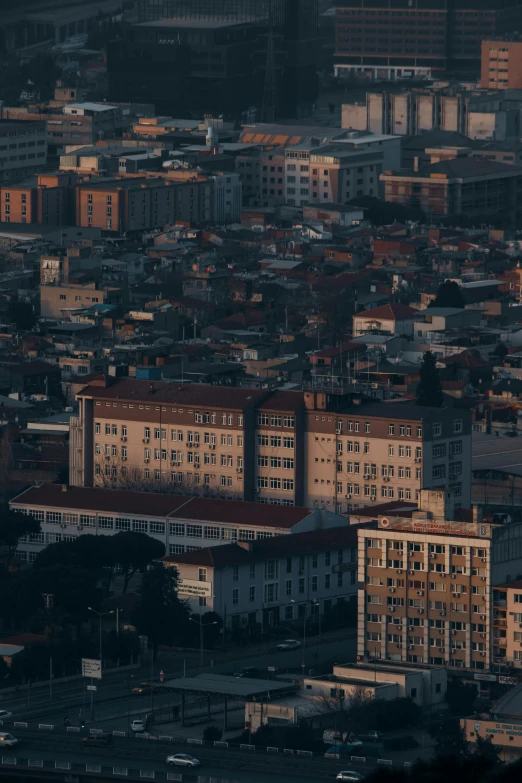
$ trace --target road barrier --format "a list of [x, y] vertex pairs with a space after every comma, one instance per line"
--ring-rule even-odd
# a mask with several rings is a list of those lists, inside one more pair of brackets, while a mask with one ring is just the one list
[[9, 757], [2, 757], [2, 765], [16, 765], [17, 761], [16, 757], [11, 757], [7, 756]]
[[102, 769], [101, 765], [87, 764], [86, 763], [85, 768], [86, 772], [95, 773], [101, 773], [101, 769]]
[[80, 731], [80, 727], [72, 726], [67, 726], [66, 729], [67, 732], [78, 732]]
[[266, 748], [266, 751], [269, 753], [277, 753], [279, 752], [279, 748], [270, 746]]
[[127, 768], [117, 767], [113, 767], [113, 775], [128, 776], [128, 770]]
[[154, 779], [155, 777], [155, 772], [152, 770], [140, 770], [140, 778]]
[[256, 750], [256, 746], [251, 744], [240, 744], [240, 746], [239, 746], [241, 750], [247, 750], [251, 752]]
[[173, 741], [173, 736], [167, 735], [159, 735], [159, 739], [160, 741], [164, 741], [172, 743]]
[[412, 767], [412, 763], [410, 762], [404, 762], [404, 767], [408, 769], [410, 769]]
[[377, 759], [377, 764], [390, 766], [393, 764], [392, 760], [382, 759]]
[[363, 757], [351, 756], [351, 761], [357, 763], [366, 763], [366, 757]]
[[201, 745], [203, 744], [203, 740], [201, 739], [193, 738], [189, 738], [188, 740], [187, 738], [187, 743], [190, 744]]
[[43, 767], [43, 760], [33, 760], [29, 759], [27, 762], [27, 766], [30, 767], [39, 767], [39, 768]]
[[178, 781], [182, 781], [182, 775], [181, 773], [167, 772], [167, 780]]
[[313, 752], [304, 750], [297, 750], [297, 755], [300, 756], [304, 756], [313, 757]]
[[224, 741], [214, 741], [214, 747], [217, 747], [228, 748], [228, 742]]
[[71, 768], [71, 764], [70, 762], [62, 761], [55, 761], [55, 769], [64, 770], [70, 770]]
[[124, 731], [118, 731], [114, 730], [112, 733], [113, 736], [124, 737], [126, 737], [126, 732]]
[[15, 726], [13, 727], [24, 728], [28, 728], [28, 722], [19, 721], [15, 721], [13, 725]]
[[294, 755], [294, 750], [292, 749], [283, 749], [283, 753], [287, 755]]
[[54, 725], [50, 724], [38, 724], [38, 728], [41, 730], [49, 730], [51, 731], [55, 729]]

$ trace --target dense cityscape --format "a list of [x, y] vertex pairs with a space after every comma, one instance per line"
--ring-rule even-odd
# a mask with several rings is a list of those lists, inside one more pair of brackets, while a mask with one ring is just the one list
[[360, 783], [516, 783], [522, 771], [522, 445], [522, 202], [522, 1], [503, 0], [198, 0], [0, 0], [0, 779], [3, 783], [144, 781], [195, 783]]

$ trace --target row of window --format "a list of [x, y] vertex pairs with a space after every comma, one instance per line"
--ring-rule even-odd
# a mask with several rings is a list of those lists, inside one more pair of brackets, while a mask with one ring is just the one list
[[[407, 547], [402, 540], [381, 538], [366, 538], [367, 542], [366, 546], [369, 548], [384, 548], [384, 542], [388, 541], [388, 549], [400, 551], [401, 552], [407, 548], [409, 552], [423, 552], [425, 549], [425, 544], [421, 542], [407, 542]], [[444, 554], [447, 552], [455, 556], [466, 556], [468, 552], [468, 548], [464, 546], [460, 546], [429, 543], [426, 550], [431, 554], [437, 555]], [[483, 548], [470, 547], [470, 556], [475, 557], [486, 558], [488, 550]]]
[[275, 477], [257, 476], [257, 488], [260, 489], [268, 489], [266, 488], [288, 491], [294, 491], [294, 479], [288, 479]]
[[[419, 646], [424, 646], [425, 641], [423, 636], [407, 637], [404, 643], [408, 645]], [[452, 639], [449, 649], [454, 650], [465, 650], [467, 647], [466, 640]], [[429, 646], [445, 649], [445, 642], [444, 638], [438, 637], [434, 637], [427, 640]], [[386, 641], [401, 644], [403, 643], [403, 636], [400, 634], [386, 634]], [[486, 651], [486, 643], [482, 642], [472, 641], [470, 647], [471, 651]], [[379, 632], [368, 632], [366, 637], [368, 641], [382, 641], [382, 634]]]
[[271, 414], [259, 413], [257, 419], [258, 425], [266, 425], [289, 428], [293, 428], [295, 423], [295, 417], [290, 415], [284, 416], [276, 414]]

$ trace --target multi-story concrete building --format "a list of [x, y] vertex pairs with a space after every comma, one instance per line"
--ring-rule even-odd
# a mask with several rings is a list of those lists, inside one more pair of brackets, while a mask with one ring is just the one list
[[336, 44], [334, 72], [338, 75], [360, 74], [370, 78], [391, 79], [409, 78], [413, 76], [434, 77], [447, 70], [474, 71], [479, 67], [481, 41], [489, 37], [519, 30], [522, 20], [521, 8], [510, 0], [505, 0], [494, 7], [486, 0], [475, 0], [470, 3], [457, 0], [451, 5], [441, 0], [433, 0], [427, 5], [416, 0], [401, 0], [393, 5], [385, 0], [377, 4], [368, 0], [344, 0], [336, 15]]
[[[178, 555], [205, 547], [242, 541], [255, 542], [275, 536], [284, 537], [291, 534], [325, 530], [329, 528], [347, 528], [346, 519], [318, 509], [312, 510], [300, 507], [267, 509], [255, 503], [233, 502], [214, 498], [186, 497], [163, 494], [154, 495], [152, 503], [150, 494], [142, 492], [76, 487], [48, 483], [29, 488], [11, 501], [11, 509], [33, 515], [41, 522], [41, 531], [37, 536], [21, 541], [16, 555], [21, 559], [31, 562], [42, 548], [50, 543], [72, 539], [82, 534], [109, 535], [128, 530], [146, 533], [164, 544], [167, 555]], [[352, 536], [352, 549], [357, 544]]]
[[[492, 655], [493, 663], [522, 669], [522, 580], [495, 585], [493, 592], [492, 611]], [[510, 578], [515, 575], [514, 571], [509, 574]]]
[[522, 41], [496, 40], [483, 40], [481, 46], [481, 86], [485, 89], [522, 89]]
[[[47, 146], [45, 126], [45, 122], [28, 122], [2, 119], [0, 123], [0, 183], [5, 183], [20, 180], [42, 169], [47, 164]], [[0, 220], [4, 220], [4, 213], [2, 212]]]
[[421, 488], [446, 486], [449, 480], [457, 506], [470, 507], [470, 415], [464, 410], [449, 408], [435, 409], [403, 404], [356, 404], [357, 398], [348, 393], [328, 394], [323, 391], [266, 391], [108, 378], [92, 382], [78, 395], [79, 415], [71, 420], [70, 481], [77, 486], [135, 487], [212, 495], [282, 505], [304, 505], [342, 512], [384, 500], [416, 500]]
[[517, 220], [522, 212], [522, 170], [512, 165], [458, 155], [460, 156], [421, 167], [418, 171], [408, 172], [398, 172], [386, 171], [380, 176], [384, 187], [384, 197], [386, 201], [420, 208], [428, 215], [442, 216], [455, 215], [480, 216], [486, 214], [507, 216], [512, 222]]
[[325, 520], [325, 528], [283, 536], [278, 535], [266, 540], [240, 540], [225, 546], [213, 546], [163, 558], [163, 563], [177, 567], [180, 578], [180, 595], [188, 600], [193, 612], [203, 605], [217, 613], [233, 628], [248, 624], [275, 625], [301, 618], [301, 626], [309, 616], [317, 616], [329, 611], [335, 604], [355, 598], [357, 591], [356, 578], [357, 526], [351, 526], [330, 514], [331, 520]]
[[413, 512], [410, 517], [378, 516], [378, 530], [358, 529], [358, 655], [366, 657], [469, 669], [488, 669], [494, 656], [494, 621], [491, 594], [493, 586], [502, 584], [522, 569], [522, 524], [496, 525], [476, 520], [471, 522], [450, 521], [454, 515], [451, 492], [443, 490], [421, 492], [420, 510]]
[[74, 191], [77, 178], [75, 174], [66, 173], [56, 174], [39, 174], [23, 181], [0, 187], [0, 221], [5, 222], [46, 225], [69, 225], [74, 224]]

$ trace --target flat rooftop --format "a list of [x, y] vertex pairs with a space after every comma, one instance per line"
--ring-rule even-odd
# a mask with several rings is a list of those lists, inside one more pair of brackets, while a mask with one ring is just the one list
[[237, 698], [252, 699], [268, 696], [281, 695], [288, 693], [294, 693], [297, 686], [293, 683], [282, 683], [277, 681], [234, 677], [236, 676], [206, 673], [193, 677], [184, 677], [176, 678], [155, 686], [155, 689], [161, 689], [172, 691], [203, 695], [228, 696]]
[[172, 18], [155, 20], [151, 21], [138, 23], [136, 26], [141, 27], [149, 27], [191, 29], [203, 29], [210, 30], [233, 27], [250, 23], [233, 20], [192, 20], [174, 17]]
[[519, 438], [510, 438], [497, 436], [479, 432], [472, 432], [472, 471], [485, 470], [492, 470], [503, 471], [516, 475], [522, 475], [522, 448]]

